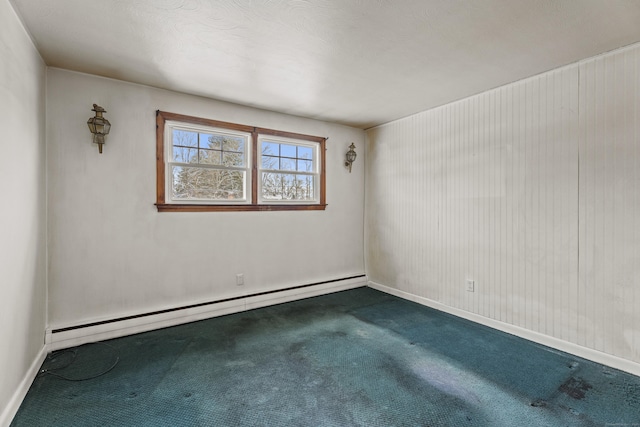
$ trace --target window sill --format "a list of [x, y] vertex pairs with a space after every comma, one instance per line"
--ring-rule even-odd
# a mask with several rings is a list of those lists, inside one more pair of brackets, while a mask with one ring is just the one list
[[260, 205], [211, 205], [189, 204], [165, 204], [155, 203], [158, 212], [238, 212], [261, 211], [297, 211], [326, 210], [326, 204], [308, 204], [304, 205], [300, 204], [292, 205], [293, 204], [271, 205], [262, 204]]

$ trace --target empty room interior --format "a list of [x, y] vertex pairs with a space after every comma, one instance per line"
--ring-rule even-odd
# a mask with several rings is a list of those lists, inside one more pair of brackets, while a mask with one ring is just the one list
[[0, 0], [0, 113], [4, 203], [0, 213], [0, 426], [140, 425], [515, 426], [640, 426], [640, 1], [634, 0], [433, 0], [371, 1], [136, 0]]

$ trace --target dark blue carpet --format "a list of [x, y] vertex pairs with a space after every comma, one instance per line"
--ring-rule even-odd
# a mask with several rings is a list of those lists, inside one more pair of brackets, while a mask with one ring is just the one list
[[37, 377], [11, 426], [433, 426], [640, 426], [640, 378], [590, 362], [365, 287], [280, 305], [78, 347], [72, 352], [58, 352], [46, 361], [42, 368], [71, 379], [81, 379], [108, 370], [118, 356], [119, 363], [104, 375], [84, 381], [69, 381], [47, 373]]

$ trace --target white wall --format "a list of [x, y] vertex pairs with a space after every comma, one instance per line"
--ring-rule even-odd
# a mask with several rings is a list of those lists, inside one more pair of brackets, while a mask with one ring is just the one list
[[2, 206], [0, 213], [0, 425], [9, 421], [29, 384], [25, 382], [29, 369], [41, 356], [44, 346], [44, 333], [46, 318], [45, 163], [45, 66], [8, 1], [0, 0], [0, 126], [2, 133], [0, 140], [2, 187]]
[[[364, 274], [363, 233], [364, 181], [363, 163], [356, 163], [352, 175], [344, 168], [344, 155], [350, 142], [356, 142], [364, 159], [364, 131], [353, 128], [265, 111], [58, 69], [49, 69], [47, 98], [49, 239], [49, 322], [52, 329], [264, 291]], [[271, 212], [157, 213], [155, 206], [155, 113], [157, 109], [181, 114], [327, 137], [327, 211]], [[102, 155], [93, 144], [86, 124], [93, 102], [103, 106], [112, 128]], [[245, 286], [235, 286], [236, 273], [245, 273]]]
[[[369, 130], [366, 184], [366, 270], [370, 280], [409, 297], [418, 297], [447, 309], [512, 326], [512, 330], [526, 331], [555, 339], [550, 342], [571, 344], [640, 364], [640, 179], [640, 45], [635, 45]], [[465, 291], [465, 279], [476, 280], [476, 292]]]

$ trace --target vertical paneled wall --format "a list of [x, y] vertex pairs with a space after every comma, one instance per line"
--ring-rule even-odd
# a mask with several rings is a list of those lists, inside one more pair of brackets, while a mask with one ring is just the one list
[[640, 117], [640, 46], [625, 49], [582, 63], [580, 69], [580, 184], [579, 222], [580, 228], [579, 291], [577, 297], [579, 316], [577, 343], [587, 347], [640, 361]]
[[[640, 186], [640, 122], [638, 105], [640, 96], [640, 44], [506, 86], [369, 130], [366, 184], [366, 269], [371, 281], [462, 310], [640, 363], [640, 219]], [[475, 292], [466, 291], [466, 279], [475, 280]]]

